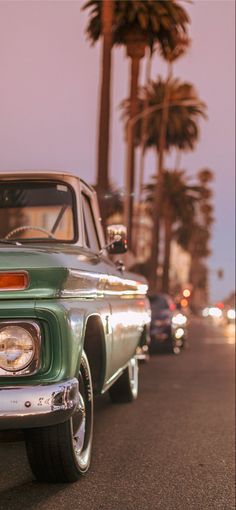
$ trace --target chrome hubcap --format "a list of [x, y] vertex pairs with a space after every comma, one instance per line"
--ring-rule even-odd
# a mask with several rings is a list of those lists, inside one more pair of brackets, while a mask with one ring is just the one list
[[76, 455], [80, 455], [84, 445], [85, 436], [86, 428], [86, 410], [84, 401], [83, 397], [80, 392], [79, 395], [79, 400], [78, 405], [73, 418], [73, 436], [74, 450]]
[[136, 398], [138, 393], [138, 363], [136, 357], [134, 357], [130, 360], [128, 368], [129, 370], [129, 374], [131, 389], [134, 398]]

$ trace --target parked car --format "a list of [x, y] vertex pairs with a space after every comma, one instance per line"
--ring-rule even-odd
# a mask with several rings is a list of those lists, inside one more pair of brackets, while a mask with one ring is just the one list
[[179, 353], [181, 347], [183, 347], [186, 336], [186, 328], [187, 318], [178, 308], [170, 296], [161, 293], [152, 295], [149, 297], [151, 306], [151, 321], [150, 334], [151, 338], [150, 349], [150, 353], [161, 352], [159, 351]]
[[126, 248], [125, 228], [119, 225], [110, 226], [108, 230], [108, 241], [104, 240], [95, 190], [76, 177], [65, 173], [35, 172], [31, 173], [8, 173], [0, 175], [0, 429], [4, 431], [13, 429], [23, 430], [29, 462], [36, 478], [40, 481], [73, 482], [88, 470], [91, 457], [93, 429], [93, 396], [108, 391], [113, 402], [131, 402], [138, 395], [138, 364], [135, 350], [144, 344], [150, 321], [150, 313], [146, 280], [140, 276], [126, 272], [123, 267], [112, 262], [107, 255], [124, 252]]
[[235, 307], [226, 306], [223, 312], [224, 318], [225, 323], [227, 324], [231, 324], [235, 325], [235, 317], [236, 319]]
[[175, 306], [176, 307], [174, 312], [173, 313], [171, 322], [172, 326], [172, 333], [174, 338], [173, 345], [173, 349], [175, 353], [178, 353], [180, 349], [184, 347], [186, 343], [187, 338], [187, 334], [188, 318], [186, 314], [182, 310], [181, 306], [178, 302]]

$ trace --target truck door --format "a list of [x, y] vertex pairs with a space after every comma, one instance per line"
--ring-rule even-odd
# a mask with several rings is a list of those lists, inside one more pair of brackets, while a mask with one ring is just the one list
[[102, 318], [105, 334], [106, 367], [105, 381], [107, 381], [113, 375], [111, 362], [112, 356], [112, 345], [113, 341], [110, 320], [111, 311], [109, 301], [106, 297], [103, 291], [103, 283], [107, 276], [107, 263], [99, 256], [99, 252], [101, 249], [101, 242], [97, 223], [98, 219], [95, 214], [95, 210], [93, 202], [93, 193], [82, 186], [82, 204], [83, 220], [84, 238], [85, 256], [87, 263], [88, 273], [94, 281], [94, 285], [97, 289], [97, 293], [92, 303], [88, 303], [92, 313], [97, 313]]

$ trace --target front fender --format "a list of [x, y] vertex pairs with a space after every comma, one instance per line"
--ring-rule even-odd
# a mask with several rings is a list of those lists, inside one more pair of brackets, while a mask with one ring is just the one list
[[[108, 311], [106, 305], [99, 303], [97, 304], [95, 300], [73, 300], [67, 299], [58, 301], [36, 302], [36, 314], [39, 319], [44, 321], [47, 320], [51, 325], [56, 322], [58, 331], [57, 339], [54, 332], [53, 339], [53, 360], [57, 360], [54, 366], [54, 378], [63, 380], [69, 378], [78, 376], [81, 358], [84, 347], [86, 328], [89, 318], [96, 316], [100, 319], [104, 335], [104, 346], [103, 355], [106, 359], [104, 359], [104, 367], [107, 363], [107, 347], [109, 343], [107, 338], [109, 331], [106, 335], [106, 328]], [[55, 374], [57, 369], [58, 375]]]
[[[83, 300], [53, 300], [21, 301], [23, 300], [1, 301], [0, 320], [16, 320], [27, 319], [36, 320], [40, 327], [42, 336], [42, 346], [40, 358], [40, 367], [37, 373], [33, 375], [9, 376], [0, 376], [0, 386], [17, 385], [50, 384], [73, 378], [78, 376], [80, 362], [84, 344], [85, 330], [88, 317], [94, 314], [94, 310], [96, 310], [95, 302]], [[97, 311], [104, 325], [106, 314], [102, 314]]]

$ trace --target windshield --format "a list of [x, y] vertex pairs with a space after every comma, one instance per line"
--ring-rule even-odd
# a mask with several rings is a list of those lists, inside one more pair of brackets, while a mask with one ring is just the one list
[[43, 240], [71, 242], [75, 240], [75, 220], [73, 194], [72, 190], [65, 184], [57, 182], [25, 181], [20, 181], [16, 182], [4, 182], [0, 183], [0, 239], [19, 239], [20, 241], [35, 240]]

